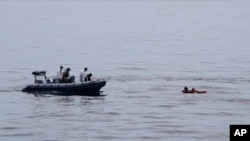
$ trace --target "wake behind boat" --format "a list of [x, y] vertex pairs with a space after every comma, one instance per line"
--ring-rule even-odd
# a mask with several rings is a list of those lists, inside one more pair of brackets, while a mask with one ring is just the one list
[[[72, 77], [71, 82], [65, 83], [59, 83], [55, 81], [51, 82], [50, 81], [46, 76], [46, 71], [36, 71], [32, 73], [34, 75], [35, 79], [35, 84], [31, 84], [22, 89], [23, 92], [34, 93], [49, 93], [53, 94], [72, 95], [99, 95], [100, 89], [106, 85], [106, 81], [103, 79], [94, 80], [83, 82], [75, 83], [74, 81], [74, 77]], [[45, 82], [41, 80], [37, 80], [37, 76], [44, 76], [46, 83], [43, 83]]]

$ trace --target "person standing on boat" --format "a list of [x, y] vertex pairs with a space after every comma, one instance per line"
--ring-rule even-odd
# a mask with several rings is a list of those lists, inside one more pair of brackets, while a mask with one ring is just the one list
[[54, 84], [55, 83], [59, 83], [62, 82], [63, 70], [63, 66], [60, 66], [60, 67], [56, 75], [53, 79]]
[[80, 77], [80, 82], [86, 81], [87, 73], [88, 68], [85, 67], [84, 70], [81, 70]]
[[56, 77], [60, 79], [62, 79], [63, 73], [63, 66], [60, 66], [59, 71], [58, 69], [57, 76]]

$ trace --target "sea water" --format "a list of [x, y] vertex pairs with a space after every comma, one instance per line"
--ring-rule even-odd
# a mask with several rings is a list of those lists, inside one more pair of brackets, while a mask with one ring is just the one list
[[[121, 0], [106, 1], [76, 0], [46, 0], [42, 1], [36, 0], [11, 1], [0, 0], [0, 70], [1, 74], [0, 85], [0, 140], [16, 140], [37, 141], [54, 140], [59, 141], [102, 140], [127, 140], [140, 141], [144, 140], [193, 141], [224, 141], [229, 140], [229, 124], [249, 124], [250, 115], [249, 110], [250, 98], [249, 93], [250, 71], [250, 47], [250, 18], [249, 1], [240, 0], [168, 0], [164, 1], [144, 0], [131, 1]], [[107, 80], [107, 84], [102, 90], [101, 97], [41, 95], [26, 94], [20, 91], [23, 87], [34, 82], [31, 72], [43, 70], [47, 71], [47, 76], [54, 76], [61, 65], [71, 68], [70, 74], [75, 76], [78, 82], [80, 70], [87, 66], [94, 79], [103, 78]], [[207, 94], [182, 94], [181, 90], [186, 86], [190, 88], [194, 87], [199, 90], [206, 90]]]

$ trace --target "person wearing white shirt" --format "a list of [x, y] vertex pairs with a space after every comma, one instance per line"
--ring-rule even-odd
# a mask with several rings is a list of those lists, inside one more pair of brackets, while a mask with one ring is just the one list
[[63, 66], [60, 66], [59, 70], [58, 70], [56, 75], [53, 79], [53, 82], [56, 83], [61, 83], [62, 79], [63, 71]]
[[87, 75], [87, 70], [88, 70], [85, 66], [84, 70], [81, 70], [80, 77], [80, 82], [82, 82], [86, 81]]
[[62, 79], [63, 71], [63, 66], [60, 66], [60, 69], [58, 70], [56, 78], [61, 79]]

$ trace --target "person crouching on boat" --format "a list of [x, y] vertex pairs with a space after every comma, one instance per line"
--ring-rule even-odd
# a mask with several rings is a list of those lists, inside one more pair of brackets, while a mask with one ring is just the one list
[[86, 78], [85, 76], [85, 81], [91, 81], [92, 73], [88, 73], [90, 74], [87, 74]]
[[190, 93], [195, 94], [193, 93], [202, 94], [206, 93], [206, 91], [199, 91], [194, 88], [191, 89], [193, 90], [189, 90], [187, 87], [183, 87], [185, 88], [181, 91], [184, 93]]
[[64, 83], [68, 83], [69, 82], [69, 78], [70, 74], [69, 76], [70, 68], [68, 68], [63, 72], [62, 77], [62, 82]]

